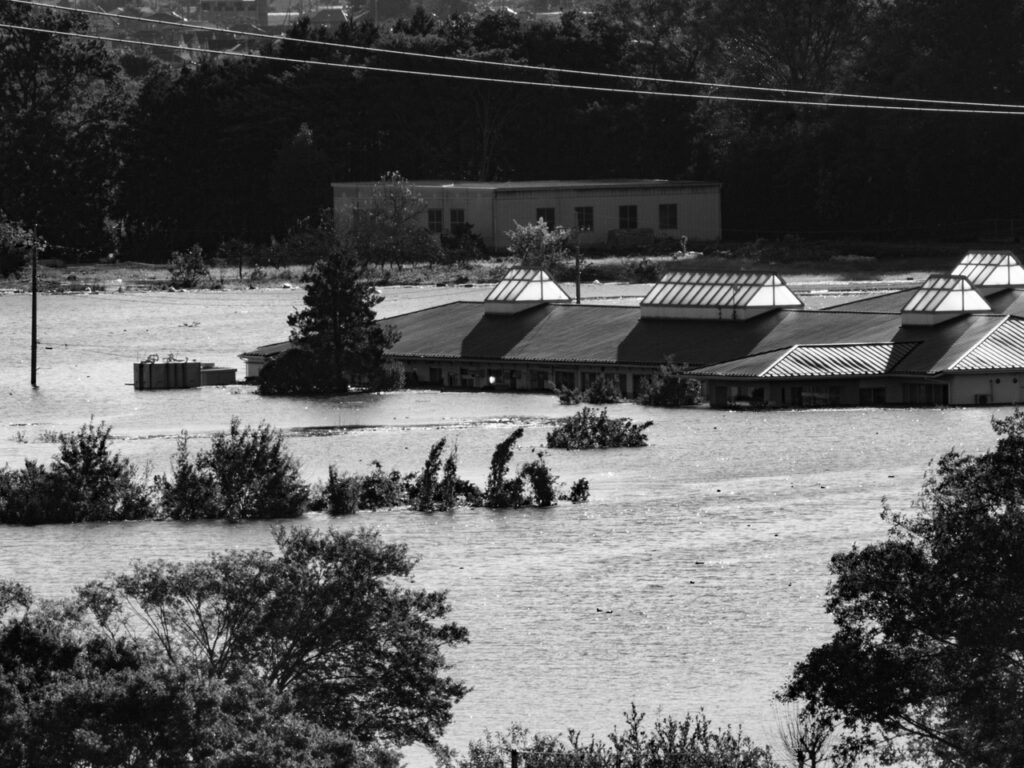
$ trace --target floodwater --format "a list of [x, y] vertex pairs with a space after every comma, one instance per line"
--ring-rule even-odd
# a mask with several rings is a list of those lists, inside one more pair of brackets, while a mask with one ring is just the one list
[[[519, 723], [534, 731], [607, 735], [632, 703], [651, 714], [682, 716], [702, 708], [716, 726], [739, 726], [760, 744], [777, 740], [772, 698], [795, 663], [831, 633], [823, 605], [831, 553], [883, 537], [882, 498], [899, 510], [912, 503], [930, 459], [951, 448], [978, 452], [995, 444], [989, 420], [1008, 411], [995, 409], [824, 410], [759, 412], [649, 409], [625, 403], [609, 407], [611, 415], [651, 421], [649, 448], [594, 452], [547, 451], [547, 463], [566, 484], [581, 475], [590, 479], [591, 503], [543, 510], [464, 510], [430, 516], [399, 509], [335, 520], [312, 514], [301, 522], [318, 527], [373, 526], [390, 540], [405, 541], [418, 559], [417, 582], [449, 591], [454, 619], [468, 626], [472, 643], [449, 654], [456, 674], [473, 688], [456, 710], [446, 741], [460, 751], [485, 732]], [[118, 450], [155, 474], [168, 472], [177, 434], [185, 429], [200, 442], [238, 416], [244, 425], [265, 421], [283, 430], [308, 479], [323, 479], [331, 463], [346, 471], [366, 471], [373, 459], [404, 472], [419, 470], [429, 446], [442, 436], [458, 445], [461, 475], [483, 483], [493, 446], [519, 424], [526, 428], [516, 458], [522, 460], [541, 447], [554, 419], [574, 412], [549, 395], [416, 392], [320, 399], [259, 397], [246, 385], [165, 392], [137, 392], [130, 386], [133, 362], [157, 352], [241, 367], [239, 352], [287, 337], [286, 315], [301, 304], [301, 290], [276, 289], [229, 293], [115, 293], [39, 297], [39, 390], [29, 388], [29, 297], [0, 295], [0, 463], [19, 465], [26, 458], [48, 460], [55, 451], [51, 433], [76, 428], [91, 418], [112, 425]], [[21, 580], [43, 595], [57, 596], [141, 558], [196, 559], [216, 550], [271, 546], [270, 524], [139, 522], [0, 529], [0, 578]], [[388, 315], [447, 301], [482, 298], [487, 287], [386, 288], [380, 313]], [[628, 301], [643, 288], [603, 286], [608, 301]], [[411, 764], [425, 764], [425, 754], [412, 751]]]

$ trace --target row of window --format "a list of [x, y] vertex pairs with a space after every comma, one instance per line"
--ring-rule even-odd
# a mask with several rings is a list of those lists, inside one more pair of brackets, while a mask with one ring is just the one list
[[[674, 203], [667, 203], [658, 205], [658, 228], [662, 230], [678, 230], [678, 205]], [[638, 207], [634, 205], [619, 205], [619, 230], [633, 230], [639, 227]], [[594, 231], [594, 208], [590, 206], [574, 207], [575, 228], [580, 231]], [[439, 233], [444, 229], [444, 211], [438, 208], [429, 208], [427, 212], [428, 231]], [[551, 207], [536, 208], [536, 221], [543, 220], [550, 229], [556, 226], [555, 209]], [[453, 208], [449, 210], [449, 230], [453, 230], [465, 224], [465, 209]]]

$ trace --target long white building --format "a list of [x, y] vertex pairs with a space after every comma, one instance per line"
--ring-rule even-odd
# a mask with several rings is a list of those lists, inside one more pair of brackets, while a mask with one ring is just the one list
[[[551, 227], [560, 225], [578, 231], [580, 245], [585, 248], [619, 244], [628, 247], [656, 239], [687, 237], [690, 241], [708, 242], [721, 240], [720, 184], [715, 182], [649, 180], [593, 180], [589, 181], [548, 181], [490, 182], [414, 181], [410, 183], [428, 204], [421, 224], [436, 233], [450, 232], [467, 223], [489, 248], [500, 249], [509, 244], [505, 234], [516, 222], [523, 224], [543, 219]], [[371, 197], [376, 182], [333, 183], [334, 214], [339, 218]]]

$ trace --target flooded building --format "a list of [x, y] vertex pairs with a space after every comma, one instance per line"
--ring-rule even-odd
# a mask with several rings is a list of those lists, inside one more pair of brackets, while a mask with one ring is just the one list
[[[409, 384], [448, 388], [542, 391], [564, 387], [582, 389], [603, 376], [626, 397], [633, 397], [669, 360], [703, 383], [708, 401], [716, 407], [817, 407], [903, 405], [987, 405], [1024, 403], [1024, 270], [1011, 252], [969, 253], [950, 275], [934, 275], [919, 287], [810, 311], [776, 273], [675, 272], [665, 275], [636, 306], [573, 303], [566, 291], [541, 270], [514, 269], [481, 301], [459, 301], [386, 319], [401, 335], [387, 356], [403, 364]], [[248, 375], [258, 374], [258, 365], [287, 346], [272, 345], [245, 355]]]

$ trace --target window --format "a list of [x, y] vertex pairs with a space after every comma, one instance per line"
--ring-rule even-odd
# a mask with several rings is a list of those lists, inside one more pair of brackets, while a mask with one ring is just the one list
[[556, 388], [560, 388], [575, 389], [577, 385], [576, 380], [576, 375], [575, 371], [555, 371], [555, 384]]
[[438, 233], [442, 232], [443, 226], [443, 209], [427, 209], [427, 214], [428, 230], [431, 232]]
[[678, 229], [678, 211], [677, 204], [673, 203], [669, 204], [659, 204], [659, 229], [664, 230], [674, 230]]
[[861, 388], [859, 391], [859, 401], [861, 405], [884, 405], [886, 402], [886, 387], [871, 387], [869, 388]]
[[575, 207], [576, 227], [579, 231], [593, 231], [594, 227], [594, 210], [590, 205], [585, 207]]
[[458, 227], [465, 224], [465, 210], [460, 208], [452, 208], [449, 213], [450, 225], [450, 229], [454, 231]]
[[619, 207], [619, 229], [625, 230], [638, 229], [637, 205], [624, 205]]
[[429, 382], [432, 384], [439, 385], [443, 383], [442, 372], [441, 368], [431, 367], [429, 369]]
[[538, 221], [543, 220], [550, 231], [555, 225], [555, 209], [548, 207], [536, 209], [537, 216], [536, 220]]

